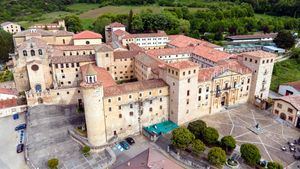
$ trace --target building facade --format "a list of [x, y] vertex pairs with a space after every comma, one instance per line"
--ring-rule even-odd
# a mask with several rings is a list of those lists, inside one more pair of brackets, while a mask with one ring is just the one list
[[21, 32], [21, 26], [15, 23], [9, 22], [5, 22], [1, 24], [1, 28], [5, 31], [10, 33], [13, 34], [20, 32]]
[[296, 81], [294, 82], [290, 82], [280, 85], [278, 91], [279, 94], [284, 96], [291, 95], [300, 95], [300, 81]]
[[[84, 107], [87, 130], [87, 136], [90, 143], [95, 146], [100, 146], [135, 133], [140, 133], [144, 127], [169, 120], [181, 125], [198, 118], [221, 111], [228, 107], [247, 102], [259, 96], [263, 99], [268, 95], [261, 88], [268, 89], [270, 82], [263, 82], [262, 80], [270, 81], [273, 64], [272, 57], [267, 57], [267, 52], [247, 53], [235, 56], [222, 51], [220, 47], [204, 41], [191, 38], [181, 35], [177, 37], [169, 36], [164, 33], [160, 38], [167, 37], [162, 47], [155, 43], [153, 49], [144, 46], [133, 40], [123, 42], [115, 40], [117, 34], [125, 33], [125, 26], [119, 23], [113, 23], [106, 27], [106, 43], [102, 43], [102, 36], [94, 32], [86, 31], [76, 34], [65, 31], [54, 32], [37, 29], [23, 31], [14, 36], [16, 48], [13, 58], [14, 67], [13, 71], [18, 91], [25, 91], [28, 105], [33, 106], [39, 104], [76, 104]], [[257, 65], [253, 66], [245, 62], [245, 57], [254, 59]], [[151, 38], [154, 34], [144, 35]], [[182, 45], [181, 41], [188, 42]]]

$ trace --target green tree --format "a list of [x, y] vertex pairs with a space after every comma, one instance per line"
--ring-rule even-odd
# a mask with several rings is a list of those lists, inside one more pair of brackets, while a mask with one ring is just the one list
[[204, 129], [203, 136], [203, 141], [208, 144], [211, 145], [216, 144], [218, 140], [219, 136], [219, 135], [218, 131], [214, 128], [210, 127], [208, 127]]
[[234, 138], [233, 137], [229, 135], [230, 136], [224, 136], [221, 140], [221, 145], [224, 150], [228, 153], [234, 150], [236, 146], [236, 142]]
[[105, 31], [105, 26], [111, 23], [112, 22], [111, 18], [110, 18], [106, 16], [100, 16], [100, 18], [99, 16], [93, 24], [93, 29], [94, 31], [99, 33], [103, 35], [104, 35]]
[[9, 53], [12, 53], [14, 50], [14, 46], [13, 41], [12, 34], [9, 33], [1, 29], [0, 30], [0, 63], [2, 64], [6, 63], [9, 59]]
[[133, 17], [133, 13], [132, 9], [131, 9], [128, 16], [128, 32], [132, 32], [132, 25]]
[[224, 150], [219, 147], [215, 147], [211, 148], [208, 154], [208, 159], [209, 163], [218, 167], [220, 167], [225, 164], [226, 160], [226, 154]]
[[176, 147], [182, 150], [187, 148], [191, 142], [195, 139], [195, 137], [187, 128], [183, 127], [181, 127], [174, 129], [172, 132], [172, 144]]
[[83, 27], [81, 21], [78, 16], [73, 15], [69, 15], [69, 16], [64, 17], [65, 23], [68, 31], [74, 32], [77, 33], [83, 30]]
[[289, 49], [294, 46], [295, 42], [295, 39], [290, 31], [282, 30], [284, 31], [280, 31], [277, 35], [274, 40], [274, 42], [278, 47], [286, 49]]
[[140, 15], [135, 15], [133, 18], [132, 25], [132, 29], [136, 32], [142, 32], [143, 30], [144, 24], [142, 18], [141, 19]]
[[198, 156], [205, 150], [205, 145], [201, 140], [197, 139], [195, 139], [191, 144], [191, 149], [194, 154]]
[[89, 156], [90, 154], [90, 147], [88, 146], [84, 146], [84, 148], [83, 146], [81, 150], [84, 156]]
[[268, 162], [267, 167], [267, 169], [283, 169], [283, 168], [282, 164], [281, 164], [277, 162]]
[[57, 169], [59, 162], [59, 160], [55, 158], [51, 158], [53, 159], [48, 160], [48, 167], [51, 169]]
[[197, 120], [189, 123], [187, 128], [199, 139], [202, 138], [204, 130], [207, 126], [205, 122], [201, 120]]
[[259, 149], [255, 146], [256, 145], [245, 143], [247, 144], [242, 144], [240, 148], [241, 157], [244, 159], [246, 163], [252, 166], [256, 164], [260, 159], [261, 157]]
[[300, 62], [300, 48], [293, 48], [290, 52], [291, 58], [295, 59], [299, 64]]

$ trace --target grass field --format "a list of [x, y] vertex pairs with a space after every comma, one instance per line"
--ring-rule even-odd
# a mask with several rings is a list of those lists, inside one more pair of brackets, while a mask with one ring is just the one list
[[295, 59], [289, 59], [275, 64], [272, 78], [270, 90], [277, 91], [278, 86], [281, 84], [288, 82], [296, 81], [300, 80], [300, 63], [297, 63]]

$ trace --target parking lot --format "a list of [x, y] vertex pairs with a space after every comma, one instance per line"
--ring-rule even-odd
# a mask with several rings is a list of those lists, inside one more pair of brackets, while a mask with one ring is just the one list
[[[278, 121], [274, 119], [272, 114], [269, 112], [259, 110], [251, 105], [246, 104], [235, 108], [229, 109], [217, 114], [203, 117], [202, 120], [204, 120], [207, 124], [209, 126], [215, 127], [219, 132], [221, 136], [232, 135], [236, 140], [238, 145], [245, 143], [251, 143], [256, 145], [260, 150], [263, 159], [270, 161], [276, 161], [281, 162], [285, 167], [295, 162], [295, 160], [293, 157], [293, 153], [288, 150], [283, 152], [280, 147], [285, 146], [288, 148], [287, 142], [289, 141], [292, 142], [300, 137], [300, 134], [298, 130], [287, 126], [278, 122]], [[247, 129], [254, 126], [258, 123], [263, 132], [258, 135]]]
[[12, 116], [11, 116], [0, 118], [0, 142], [1, 140], [0, 149], [0, 168], [3, 169], [28, 169], [25, 162], [24, 158], [24, 154], [22, 153], [17, 154], [16, 151], [16, 147], [19, 142], [20, 138], [19, 139], [20, 133], [14, 130], [17, 125], [24, 123], [24, 114], [21, 114], [18, 120], [13, 120]]
[[44, 105], [40, 105], [29, 109], [29, 123], [27, 128], [28, 132], [28, 150], [29, 158], [32, 164], [36, 167], [43, 168], [47, 168], [47, 161], [52, 158], [58, 158], [60, 163], [59, 168], [62, 169], [98, 169], [103, 167], [111, 158], [107, 152], [105, 151], [97, 153], [91, 153], [91, 156], [85, 157], [81, 152], [81, 146], [71, 138], [68, 134], [68, 129], [71, 129], [75, 126], [81, 124], [84, 120], [83, 115], [76, 112], [76, 107], [68, 106], [57, 106], [53, 105], [49, 106]]

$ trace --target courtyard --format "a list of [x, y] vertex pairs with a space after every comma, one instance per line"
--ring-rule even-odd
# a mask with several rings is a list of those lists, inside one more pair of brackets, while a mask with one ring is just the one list
[[111, 159], [110, 155], [105, 151], [97, 153], [91, 153], [91, 156], [85, 157], [81, 152], [81, 146], [68, 135], [68, 130], [74, 128], [74, 126], [82, 124], [84, 121], [84, 117], [83, 113], [78, 113], [75, 106], [38, 105], [29, 109], [28, 125], [27, 130], [27, 135], [28, 139], [27, 143], [28, 147], [28, 156], [30, 161], [30, 165], [40, 168], [47, 168], [47, 161], [52, 158], [59, 158], [59, 169], [96, 169], [103, 168]]
[[[260, 110], [253, 106], [248, 104], [240, 105], [238, 107], [230, 108], [219, 113], [212, 115], [206, 116], [201, 119], [207, 123], [207, 125], [215, 128], [219, 131], [220, 137], [227, 135], [232, 135], [236, 139], [238, 147], [244, 143], [251, 143], [257, 146], [260, 150], [262, 158], [269, 161], [276, 161], [282, 163], [286, 167], [294, 163], [293, 153], [288, 150], [284, 152], [281, 149], [282, 145], [288, 147], [287, 144], [288, 141], [292, 142], [299, 138], [300, 134], [298, 130], [290, 127], [277, 121], [269, 111], [264, 111]], [[247, 129], [254, 126], [258, 123], [261, 129], [262, 129], [262, 133], [258, 135]]]

